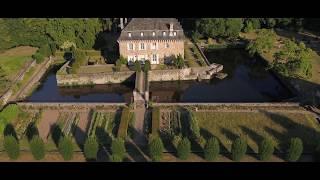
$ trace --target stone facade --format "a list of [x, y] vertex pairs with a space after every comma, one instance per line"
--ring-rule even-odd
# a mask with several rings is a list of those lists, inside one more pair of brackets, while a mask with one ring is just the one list
[[[135, 61], [138, 60], [144, 61], [146, 60], [150, 60], [151, 64], [162, 64], [168, 61], [168, 62], [173, 59], [172, 58], [177, 56], [180, 55], [184, 58], [184, 41], [182, 40], [128, 40], [124, 41], [119, 41], [119, 47], [120, 53], [123, 57], [128, 59], [128, 63], [131, 64]], [[141, 44], [143, 44], [145, 49], [141, 51]], [[129, 46], [133, 46], [133, 49], [130, 49]]]
[[119, 46], [119, 54], [128, 60], [128, 65], [133, 64], [137, 60], [143, 62], [148, 59], [152, 64], [161, 64], [169, 62], [175, 57], [179, 55], [184, 56], [184, 42], [185, 36], [182, 27], [176, 18], [135, 18], [130, 21], [122, 31], [118, 40]]

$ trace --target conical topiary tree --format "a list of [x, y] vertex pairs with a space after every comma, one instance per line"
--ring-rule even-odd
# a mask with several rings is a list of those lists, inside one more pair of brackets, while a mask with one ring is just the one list
[[220, 152], [220, 148], [219, 141], [218, 139], [213, 137], [214, 138], [210, 138], [207, 142], [204, 149], [204, 156], [207, 161], [211, 161], [215, 160], [218, 156]]
[[96, 137], [88, 137], [85, 142], [84, 147], [84, 154], [87, 160], [96, 160], [97, 158], [97, 154], [99, 149], [99, 145], [96, 139]]
[[241, 159], [245, 154], [247, 150], [247, 143], [245, 139], [240, 137], [236, 139], [233, 143], [231, 149], [232, 159], [235, 161], [240, 161]]
[[150, 156], [153, 161], [160, 161], [162, 159], [164, 146], [163, 145], [162, 141], [160, 137], [156, 137], [152, 138], [149, 144], [149, 152]]
[[297, 161], [300, 157], [303, 151], [303, 143], [301, 139], [297, 137], [295, 138], [291, 138], [290, 143], [290, 144], [287, 155], [287, 160], [292, 162]]
[[179, 143], [177, 147], [177, 154], [180, 159], [185, 160], [189, 157], [191, 150], [191, 144], [188, 138], [186, 137], [184, 137]]
[[274, 151], [274, 145], [273, 141], [269, 138], [264, 138], [262, 142], [259, 145], [259, 150], [258, 155], [259, 153], [259, 159], [263, 161], [269, 160], [272, 155]]
[[29, 144], [31, 152], [35, 160], [40, 160], [44, 158], [45, 156], [45, 146], [43, 140], [38, 136], [33, 136]]
[[113, 140], [111, 144], [111, 151], [113, 156], [118, 156], [116, 157], [121, 159], [121, 161], [125, 158], [126, 152], [124, 140], [121, 138], [117, 138]]
[[70, 137], [65, 136], [60, 138], [58, 147], [59, 151], [62, 156], [64, 160], [71, 160], [73, 158], [74, 148], [73, 150], [73, 145], [72, 141]]
[[20, 147], [15, 137], [11, 135], [9, 135], [4, 137], [4, 148], [8, 155], [11, 160], [15, 160], [18, 159], [18, 158], [20, 154]]

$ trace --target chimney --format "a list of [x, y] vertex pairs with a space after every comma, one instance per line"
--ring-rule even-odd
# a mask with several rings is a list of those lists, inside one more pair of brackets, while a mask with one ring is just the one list
[[123, 20], [123, 18], [120, 18], [120, 25], [121, 31], [124, 27]]
[[170, 32], [174, 31], [173, 30], [173, 23], [170, 23]]
[[127, 18], [124, 18], [124, 23], [126, 26], [127, 22]]

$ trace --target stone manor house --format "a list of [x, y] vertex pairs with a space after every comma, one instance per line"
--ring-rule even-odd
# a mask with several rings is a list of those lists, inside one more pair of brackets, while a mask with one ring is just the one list
[[128, 59], [128, 64], [131, 65], [134, 61], [139, 60], [143, 64], [145, 60], [149, 60], [153, 64], [162, 64], [170, 61], [179, 54], [184, 58], [184, 33], [182, 27], [177, 19], [173, 18], [133, 18], [123, 29], [118, 40], [119, 46], [120, 55]]

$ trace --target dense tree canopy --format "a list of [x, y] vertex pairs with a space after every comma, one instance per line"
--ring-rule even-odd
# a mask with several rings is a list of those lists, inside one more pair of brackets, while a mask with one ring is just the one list
[[198, 20], [197, 25], [197, 29], [203, 36], [213, 38], [231, 38], [229, 39], [237, 38], [243, 26], [243, 19], [239, 18], [203, 18]]
[[19, 18], [13, 19], [7, 18], [5, 19], [0, 19], [0, 24], [1, 28], [0, 33], [0, 38], [1, 42], [0, 49], [7, 49], [15, 46], [24, 45], [28, 45], [38, 47], [54, 42], [58, 47], [61, 47], [67, 43], [75, 44], [77, 47], [87, 49], [92, 48], [94, 44], [96, 39], [96, 35], [105, 28], [108, 29], [110, 25], [110, 21], [101, 21], [97, 18], [84, 18], [80, 19], [64, 18]]
[[275, 60], [273, 64], [273, 67], [281, 73], [286, 76], [297, 76], [305, 78], [310, 78], [312, 75], [312, 65], [311, 63], [312, 51], [309, 47], [308, 49], [303, 42], [297, 43], [291, 40], [286, 40], [282, 49], [282, 50], [274, 54]]
[[246, 49], [248, 50], [250, 55], [255, 55], [256, 53], [261, 54], [262, 52], [269, 51], [273, 46], [276, 40], [276, 36], [274, 31], [273, 30], [265, 29], [260, 29], [257, 34], [257, 38], [254, 40], [250, 41]]

